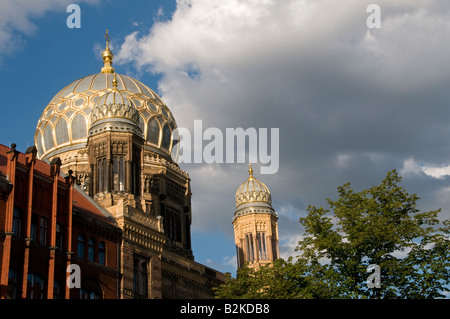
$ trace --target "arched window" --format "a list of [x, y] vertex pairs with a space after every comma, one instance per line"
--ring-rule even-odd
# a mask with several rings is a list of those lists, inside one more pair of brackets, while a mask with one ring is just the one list
[[77, 253], [78, 257], [83, 258], [84, 258], [85, 254], [85, 241], [84, 236], [80, 234], [77, 239], [78, 240], [77, 245]]
[[163, 134], [161, 146], [167, 149], [169, 149], [170, 145], [171, 137], [171, 132], [169, 127], [166, 123], [163, 128]]
[[76, 140], [78, 139], [87, 137], [86, 122], [86, 121], [85, 117], [81, 114], [77, 114], [72, 121], [72, 140]]
[[104, 266], [105, 264], [106, 266], [106, 249], [105, 244], [104, 242], [100, 242], [99, 245], [99, 264]]
[[159, 141], [160, 131], [160, 127], [157, 120], [154, 118], [149, 121], [147, 133], [147, 141], [154, 144], [158, 145]]
[[108, 187], [108, 172], [106, 160], [105, 158], [101, 158], [103, 159], [99, 159], [97, 164], [98, 168], [98, 192], [103, 192], [107, 191]]
[[247, 234], [246, 237], [247, 255], [247, 261], [252, 262], [255, 260], [254, 247], [253, 241], [253, 237], [252, 234]]
[[61, 144], [69, 141], [69, 138], [67, 124], [66, 120], [64, 118], [60, 118], [57, 123], [55, 127], [56, 139], [58, 144]]
[[50, 124], [47, 124], [44, 130], [44, 142], [46, 150], [48, 150], [54, 147], [54, 143], [52, 131], [52, 128]]
[[265, 234], [264, 232], [261, 232], [257, 233], [257, 242], [259, 255], [259, 259], [262, 260], [267, 260], [266, 241]]
[[89, 239], [88, 244], [88, 260], [93, 262], [94, 260], [94, 243], [92, 239]]
[[116, 191], [124, 191], [125, 187], [125, 175], [124, 158], [121, 156], [114, 156], [113, 159], [113, 189]]
[[135, 296], [144, 297], [148, 297], [148, 259], [134, 258], [133, 263], [133, 292]]

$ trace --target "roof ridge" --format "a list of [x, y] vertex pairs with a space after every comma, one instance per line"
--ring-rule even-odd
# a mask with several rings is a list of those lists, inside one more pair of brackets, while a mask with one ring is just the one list
[[113, 215], [105, 208], [101, 206], [96, 202], [93, 200], [94, 199], [85, 193], [85, 192], [79, 185], [75, 184], [74, 185], [74, 189], [91, 204], [101, 212], [103, 216], [115, 223], [116, 223], [116, 221]]

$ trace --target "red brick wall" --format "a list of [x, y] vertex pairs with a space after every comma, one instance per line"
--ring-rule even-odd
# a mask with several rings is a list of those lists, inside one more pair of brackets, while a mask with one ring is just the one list
[[[120, 229], [96, 214], [102, 214], [97, 211], [78, 211], [72, 215], [72, 229], [68, 227], [69, 213], [72, 205], [69, 201], [70, 185], [59, 176], [58, 187], [57, 223], [61, 225], [63, 230], [63, 242], [62, 251], [56, 250], [55, 255], [54, 281], [60, 285], [59, 297], [63, 298], [66, 287], [66, 270], [68, 257], [66, 240], [72, 231], [72, 264], [78, 264], [81, 269], [81, 285], [86, 284], [88, 288], [92, 287], [92, 283], [96, 283], [100, 288], [102, 298], [110, 299], [118, 297], [118, 288], [119, 272], [117, 268], [118, 251], [120, 240]], [[52, 204], [53, 200], [53, 182], [48, 165], [39, 161], [39, 170], [34, 171], [33, 189], [32, 212], [38, 217], [36, 223], [36, 240], [29, 243], [28, 274], [35, 274], [40, 276], [44, 283], [44, 299], [46, 295], [50, 252]], [[9, 269], [15, 270], [17, 274], [17, 297], [21, 296], [23, 273], [27, 243], [25, 239], [26, 235], [26, 219], [28, 210], [29, 168], [26, 164], [23, 155], [19, 153], [14, 186], [14, 201], [13, 206], [21, 209], [21, 229], [20, 238], [13, 237], [11, 243], [11, 252], [9, 256]], [[77, 257], [77, 238], [79, 233], [83, 233], [85, 237], [85, 259]], [[98, 262], [98, 245], [100, 241], [104, 241], [106, 248], [106, 266], [101, 266]], [[0, 229], [4, 233], [5, 223], [6, 201], [0, 198]], [[47, 218], [47, 224], [46, 241], [44, 245], [40, 244], [40, 233], [41, 229], [40, 222], [41, 217]], [[94, 262], [88, 261], [88, 241], [91, 237], [94, 242]], [[80, 290], [75, 288], [70, 291], [70, 298], [79, 298]], [[4, 235], [0, 235], [0, 257], [4, 255], [1, 243], [4, 239]], [[4, 152], [3, 147], [0, 151]], [[6, 273], [10, 270], [6, 269]]]

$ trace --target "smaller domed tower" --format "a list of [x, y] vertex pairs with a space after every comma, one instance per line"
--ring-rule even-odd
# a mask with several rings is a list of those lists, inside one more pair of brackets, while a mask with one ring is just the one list
[[250, 163], [249, 166], [249, 177], [238, 189], [235, 196], [236, 210], [233, 220], [238, 267], [242, 267], [247, 262], [250, 268], [258, 269], [264, 265], [270, 264], [279, 257], [278, 231], [277, 216], [271, 204], [271, 195], [269, 190], [266, 185], [253, 177], [253, 171]]

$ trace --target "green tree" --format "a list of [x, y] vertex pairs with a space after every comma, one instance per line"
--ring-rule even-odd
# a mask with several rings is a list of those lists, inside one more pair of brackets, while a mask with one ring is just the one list
[[[450, 277], [450, 220], [441, 221], [437, 218], [440, 210], [421, 212], [417, 209], [418, 195], [410, 195], [399, 185], [401, 178], [395, 170], [389, 172], [381, 184], [359, 192], [353, 192], [350, 182], [338, 188], [339, 198], [335, 201], [326, 199], [330, 208], [308, 206], [308, 215], [300, 220], [305, 229], [305, 233], [296, 250], [299, 254], [296, 259], [280, 260], [274, 263], [273, 267], [265, 267], [255, 272], [246, 268], [238, 271], [237, 277], [218, 289], [216, 294], [220, 298], [435, 298], [444, 297], [443, 292], [449, 291]], [[367, 271], [368, 265], [377, 264], [380, 268], [381, 288], [368, 288], [367, 280], [371, 273]]]
[[229, 273], [229, 279], [227, 283], [216, 288], [216, 297], [228, 299], [281, 299], [308, 298], [309, 296], [303, 295], [304, 289], [308, 286], [307, 279], [303, 274], [306, 269], [301, 263], [293, 263], [291, 257], [286, 261], [280, 258], [274, 261], [273, 265], [261, 267], [257, 272], [246, 264], [238, 270], [236, 278], [232, 278]]

